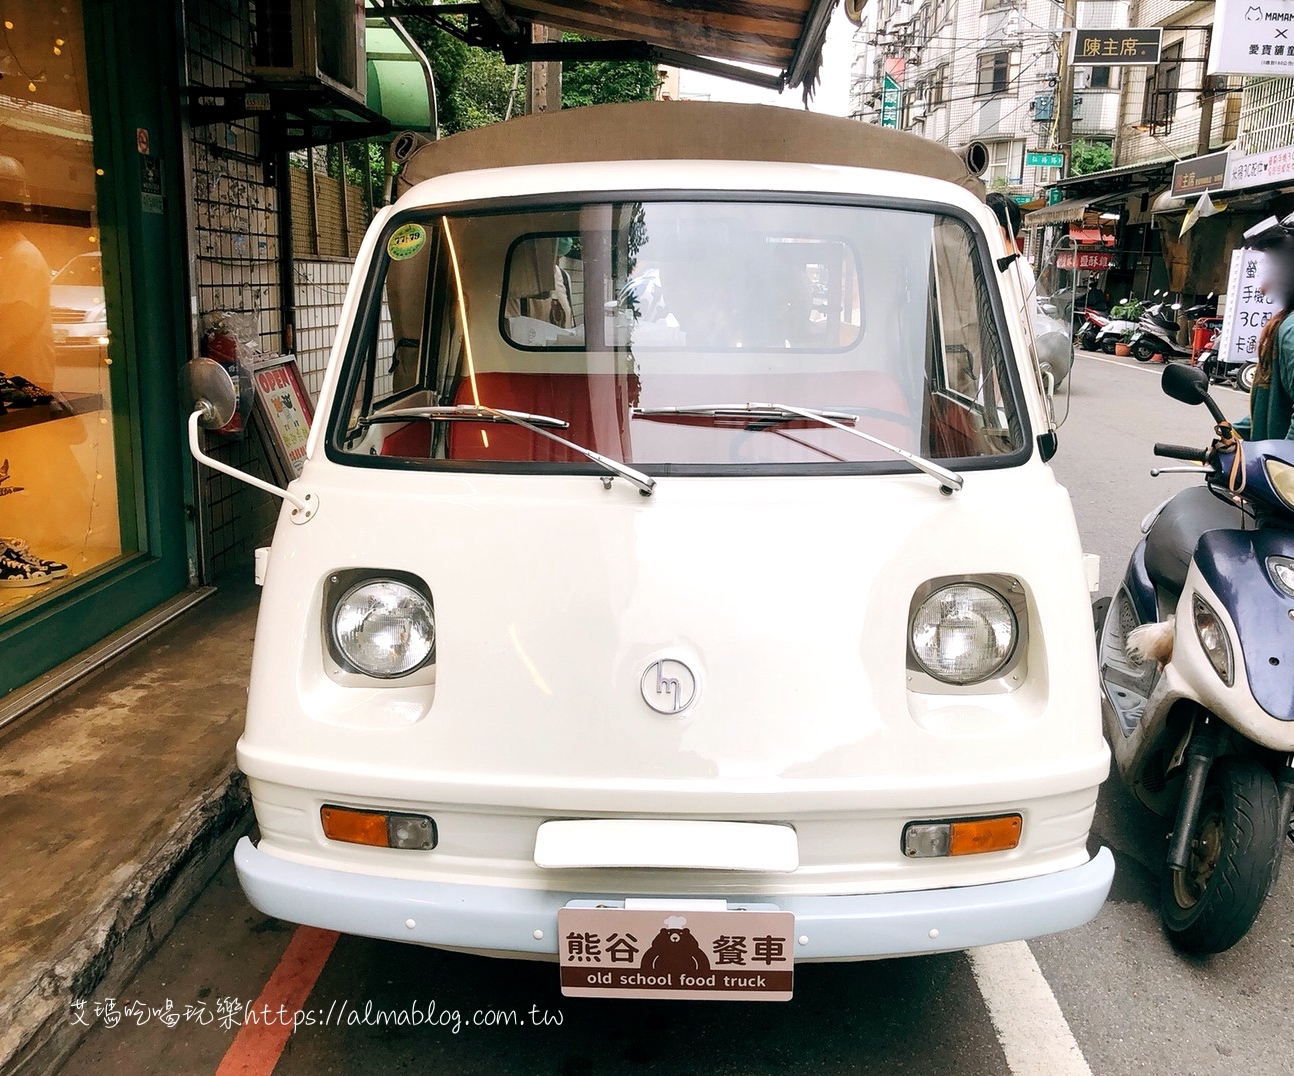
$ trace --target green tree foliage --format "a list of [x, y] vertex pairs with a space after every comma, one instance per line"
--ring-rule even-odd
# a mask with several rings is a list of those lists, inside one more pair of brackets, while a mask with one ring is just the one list
[[1113, 153], [1110, 144], [1099, 142], [1090, 142], [1080, 139], [1073, 142], [1070, 176], [1077, 176], [1105, 170], [1113, 167]]
[[[645, 61], [582, 61], [564, 63], [562, 75], [562, 96], [563, 108], [618, 102], [650, 100], [655, 97], [660, 81], [656, 64]], [[562, 40], [574, 42], [589, 40], [573, 34], [565, 34]]]

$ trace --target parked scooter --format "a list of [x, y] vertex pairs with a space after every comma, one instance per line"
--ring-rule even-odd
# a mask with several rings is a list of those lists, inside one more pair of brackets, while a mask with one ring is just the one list
[[1113, 307], [1109, 320], [1098, 330], [1095, 340], [1096, 348], [1108, 355], [1115, 354], [1117, 345], [1129, 338], [1136, 329], [1138, 322], [1134, 319], [1118, 317], [1117, 312], [1128, 310], [1131, 303], [1131, 309], [1140, 309], [1140, 301], [1126, 297]]
[[[1294, 599], [1294, 440], [1239, 442], [1208, 390], [1208, 377], [1201, 368], [1174, 363], [1163, 370], [1163, 391], [1184, 403], [1204, 404], [1220, 425], [1211, 450], [1156, 444], [1156, 455], [1205, 464], [1159, 470], [1151, 473], [1198, 473], [1206, 483], [1174, 496], [1142, 525], [1146, 536], [1134, 549], [1123, 580], [1098, 631], [1100, 672], [1106, 728], [1120, 775], [1135, 796], [1155, 813], [1174, 819], [1161, 886], [1161, 916], [1174, 945], [1192, 953], [1217, 953], [1239, 942], [1257, 917], [1278, 869], [1294, 802], [1294, 651], [1290, 644]], [[1254, 528], [1255, 512], [1264, 524]]]
[[1210, 333], [1197, 359], [1198, 366], [1209, 376], [1210, 383], [1233, 387], [1249, 393], [1252, 389], [1257, 370], [1257, 363], [1247, 356], [1232, 352], [1224, 362], [1220, 357], [1221, 318], [1205, 317], [1199, 323]]
[[1096, 350], [1098, 346], [1098, 335], [1103, 328], [1110, 323], [1111, 317], [1108, 313], [1086, 306], [1082, 311], [1082, 321], [1075, 334], [1075, 341], [1082, 348], [1086, 350]]
[[[1167, 360], [1192, 358], [1192, 347], [1177, 343], [1179, 330], [1178, 313], [1182, 308], [1181, 303], [1168, 304], [1166, 291], [1161, 301], [1147, 306], [1129, 343], [1132, 356], [1139, 361], [1146, 362], [1159, 355]], [[1185, 312], [1189, 322], [1214, 312], [1215, 306], [1211, 300], [1190, 308]]]

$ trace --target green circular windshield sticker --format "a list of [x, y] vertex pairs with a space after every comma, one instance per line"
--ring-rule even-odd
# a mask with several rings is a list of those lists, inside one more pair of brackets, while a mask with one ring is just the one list
[[427, 237], [424, 228], [417, 224], [407, 224], [398, 228], [391, 236], [387, 246], [388, 254], [392, 260], [403, 260], [413, 257], [424, 247]]

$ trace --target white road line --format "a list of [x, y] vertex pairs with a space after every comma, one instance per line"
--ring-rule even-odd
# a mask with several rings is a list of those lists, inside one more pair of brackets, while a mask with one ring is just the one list
[[1084, 358], [1120, 367], [1126, 369], [1134, 369], [1141, 370], [1145, 372], [1159, 372], [1163, 368], [1162, 364], [1147, 363], [1139, 366], [1132, 366], [1126, 363], [1113, 359], [1096, 355], [1084, 351], [1083, 356]]
[[1052, 992], [1027, 943], [1021, 941], [969, 950], [972, 971], [985, 1001], [1009, 1067], [1013, 1076], [1092, 1076], [1091, 1071]]

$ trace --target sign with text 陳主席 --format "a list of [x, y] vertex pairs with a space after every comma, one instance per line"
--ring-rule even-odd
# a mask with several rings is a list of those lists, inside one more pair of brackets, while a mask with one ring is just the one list
[[885, 74], [883, 80], [881, 127], [897, 128], [899, 118], [901, 91], [899, 84], [891, 75]]
[[1059, 168], [1063, 168], [1065, 160], [1064, 152], [1058, 151], [1027, 150], [1025, 160], [1026, 167]]
[[1072, 31], [1069, 63], [1076, 66], [1154, 65], [1160, 61], [1163, 30], [1160, 26], [1144, 28], [1104, 29], [1076, 29]]
[[1276, 304], [1261, 292], [1257, 284], [1258, 266], [1263, 256], [1260, 252], [1248, 249], [1240, 249], [1232, 253], [1222, 331], [1219, 335], [1219, 357], [1222, 362], [1246, 359], [1257, 362], [1258, 356], [1258, 339], [1264, 325], [1277, 309]]
[[1172, 197], [1186, 197], [1222, 190], [1226, 184], [1228, 168], [1228, 151], [1221, 151], [1180, 161], [1174, 165], [1171, 188]]
[[1208, 74], [1287, 76], [1294, 74], [1294, 0], [1218, 0], [1215, 6], [1207, 70]]

